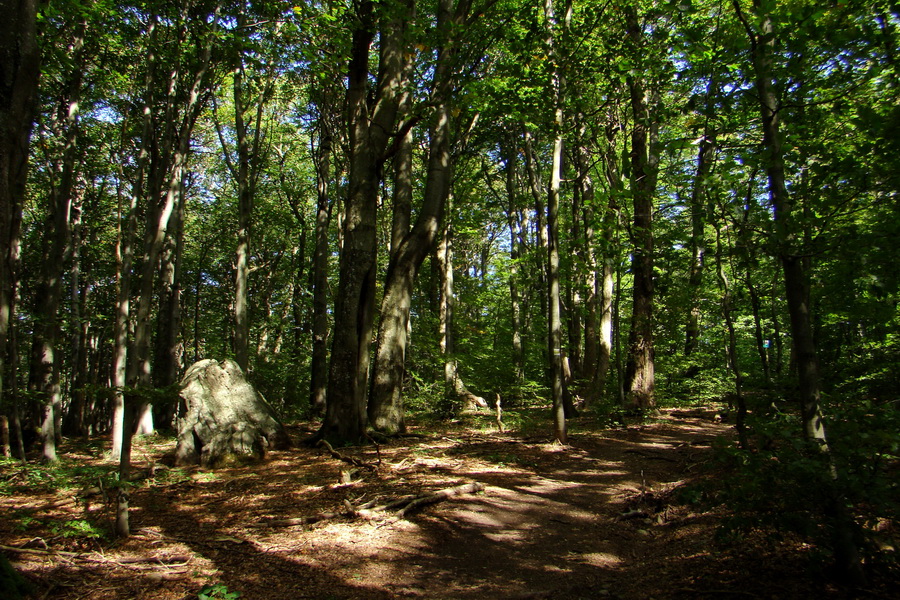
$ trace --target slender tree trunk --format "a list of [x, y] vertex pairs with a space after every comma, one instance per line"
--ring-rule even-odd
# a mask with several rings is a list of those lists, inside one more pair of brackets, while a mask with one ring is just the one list
[[[546, 257], [550, 254], [545, 221], [545, 211], [541, 191], [543, 187], [532, 134], [526, 127], [524, 137], [525, 163], [529, 186], [534, 203], [535, 217], [535, 227], [537, 234], [538, 277], [535, 283], [540, 303], [540, 313], [544, 319], [548, 319], [548, 307], [546, 275], [547, 271], [545, 263]], [[550, 346], [548, 341], [544, 340], [542, 353], [544, 357], [543, 364], [548, 366], [545, 373], [549, 384], [550, 375], [549, 367], [551, 359], [547, 352]]]
[[[451, 115], [452, 63], [455, 47], [455, 31], [459, 31], [468, 13], [469, 0], [460, 0], [454, 13], [454, 0], [439, 0], [436, 32], [440, 40], [432, 87], [432, 97], [439, 103], [430, 131], [430, 145], [423, 202], [412, 230], [405, 234], [404, 218], [395, 219], [393, 233], [401, 237], [392, 254], [388, 269], [382, 305], [372, 391], [368, 409], [369, 422], [378, 431], [389, 434], [403, 432], [405, 428], [402, 400], [402, 387], [408, 336], [409, 318], [413, 289], [421, 264], [433, 248], [441, 226], [450, 190], [453, 170], [451, 152], [452, 122]], [[404, 199], [411, 197], [411, 145], [408, 151], [397, 156], [400, 161], [398, 189]]]
[[690, 244], [692, 257], [688, 281], [688, 286], [690, 297], [690, 307], [686, 329], [685, 348], [685, 356], [690, 357], [698, 348], [700, 337], [700, 317], [701, 313], [700, 295], [703, 278], [705, 251], [705, 229], [706, 225], [705, 194], [706, 182], [711, 168], [714, 143], [708, 124], [699, 144], [696, 171], [690, 200], [691, 220], [692, 226]]
[[323, 91], [319, 104], [318, 139], [316, 166], [317, 200], [315, 235], [315, 245], [312, 274], [313, 300], [312, 345], [310, 393], [310, 408], [313, 413], [321, 415], [325, 413], [328, 371], [327, 356], [328, 322], [328, 270], [329, 242], [328, 235], [332, 211], [329, 186], [331, 179], [332, 147], [333, 139], [331, 122], [328, 114], [333, 108], [327, 100], [327, 92]]
[[79, 204], [72, 208], [71, 220], [72, 244], [69, 290], [69, 300], [71, 317], [70, 344], [72, 374], [69, 379], [69, 395], [71, 402], [63, 424], [63, 431], [70, 435], [80, 436], [85, 435], [86, 407], [86, 395], [85, 391], [87, 362], [86, 345], [90, 319], [83, 317], [82, 307], [85, 303], [89, 286], [82, 284], [81, 272], [82, 268], [81, 250], [83, 234], [83, 225], [82, 221], [83, 207]]
[[84, 27], [82, 23], [69, 47], [76, 65], [67, 82], [53, 123], [64, 139], [60, 157], [53, 170], [57, 171], [58, 178], [49, 192], [47, 214], [44, 230], [41, 267], [35, 297], [35, 324], [31, 355], [30, 387], [43, 402], [43, 421], [40, 427], [44, 462], [56, 461], [56, 445], [59, 440], [58, 422], [61, 418], [62, 396], [60, 385], [58, 346], [60, 328], [59, 313], [63, 290], [62, 283], [70, 262], [72, 251], [71, 218], [73, 206], [81, 203], [75, 197], [79, 105], [83, 74], [81, 66], [84, 37]]
[[[111, 458], [121, 461], [127, 431], [131, 426], [131, 422], [126, 420], [126, 389], [129, 383], [127, 366], [131, 350], [129, 343], [132, 316], [131, 303], [133, 265], [137, 232], [138, 206], [145, 197], [145, 186], [149, 176], [151, 138], [153, 134], [153, 104], [155, 100], [155, 42], [157, 34], [157, 20], [155, 15], [151, 15], [146, 34], [149, 48], [144, 86], [147, 94], [142, 112], [142, 132], [135, 173], [127, 207], [123, 207], [121, 182], [126, 180], [122, 163], [119, 167], [120, 182], [117, 189], [118, 203], [118, 227], [116, 249], [116, 318], [114, 323], [113, 382], [112, 448]], [[123, 138], [125, 133], [126, 122], [123, 126]], [[127, 517], [127, 505], [124, 512]]]
[[[250, 148], [248, 136], [249, 132], [244, 113], [245, 109], [243, 82], [243, 56], [239, 56], [240, 65], [235, 69], [233, 76], [233, 88], [238, 160], [235, 171], [238, 187], [238, 220], [237, 243], [235, 258], [234, 338], [235, 360], [245, 374], [249, 371], [249, 341], [250, 333], [249, 310], [249, 281], [250, 267], [249, 262], [254, 192], [251, 180]], [[261, 124], [257, 122], [256, 127], [258, 131]]]
[[[614, 295], [616, 271], [615, 266], [615, 254], [618, 248], [615, 236], [619, 207], [617, 198], [623, 187], [615, 145], [616, 134], [619, 128], [611, 116], [610, 121], [606, 128], [606, 148], [604, 153], [605, 177], [609, 199], [603, 215], [599, 249], [592, 244], [593, 260], [595, 267], [595, 292], [599, 325], [596, 367], [592, 371], [592, 377], [590, 386], [585, 396], [586, 405], [594, 404], [601, 398], [606, 388], [613, 355]], [[615, 315], [618, 320], [618, 293], [615, 297]], [[617, 370], [621, 388], [621, 368]]]
[[[184, 248], [185, 186], [183, 177], [178, 188], [176, 203], [160, 259], [159, 307], [158, 311], [153, 382], [154, 388], [170, 388], [178, 382], [179, 373], [182, 369], [183, 347], [181, 336], [182, 310], [181, 302], [182, 298], [181, 280], [182, 274], [182, 257]], [[157, 407], [157, 413], [153, 418], [158, 418], [165, 428], [173, 428], [177, 402], [173, 394]]]
[[747, 22], [739, 3], [735, 0], [734, 5], [739, 18], [746, 27], [751, 44], [752, 59], [756, 78], [755, 86], [759, 101], [770, 196], [775, 212], [775, 236], [782, 264], [793, 346], [798, 372], [800, 405], [805, 437], [824, 459], [834, 484], [823, 502], [823, 507], [831, 520], [835, 561], [845, 577], [854, 584], [864, 584], [865, 576], [854, 536], [855, 525], [844, 504], [838, 489], [839, 476], [827, 441], [824, 417], [821, 410], [821, 393], [817, 355], [809, 304], [807, 276], [803, 255], [800, 248], [802, 227], [794, 213], [794, 200], [787, 189], [780, 125], [780, 105], [775, 88], [774, 61], [776, 38], [773, 19], [763, 6], [761, 0], [754, 0], [754, 27]]
[[738, 360], [737, 339], [734, 318], [734, 303], [730, 283], [723, 266], [721, 235], [721, 230], [717, 227], [716, 234], [715, 258], [716, 272], [722, 292], [722, 312], [725, 322], [727, 337], [727, 355], [729, 367], [733, 374], [735, 385], [735, 397], [737, 406], [736, 427], [740, 447], [745, 450], [749, 450], [746, 425], [747, 408], [743, 392], [743, 375]]
[[517, 204], [518, 187], [516, 173], [517, 152], [513, 143], [508, 141], [503, 147], [506, 170], [505, 183], [508, 203], [507, 216], [510, 239], [510, 257], [509, 278], [512, 333], [512, 358], [514, 370], [514, 389], [512, 394], [513, 398], [520, 398], [525, 378], [525, 349], [523, 341], [523, 314], [520, 287], [520, 273], [519, 264], [522, 247], [520, 242], [523, 238], [522, 224]]
[[470, 393], [458, 373], [458, 365], [455, 352], [453, 325], [455, 303], [452, 234], [452, 227], [448, 219], [444, 225], [442, 234], [435, 255], [439, 273], [439, 346], [444, 362], [444, 395], [450, 406]]
[[[119, 468], [119, 481], [127, 481], [130, 473], [132, 437], [136, 433], [152, 433], [152, 405], [146, 393], [152, 386], [151, 353], [151, 310], [153, 301], [154, 277], [159, 268], [160, 256], [172, 214], [180, 202], [190, 149], [190, 141], [194, 125], [204, 105], [205, 97], [201, 92], [206, 83], [216, 37], [213, 33], [218, 27], [220, 6], [216, 6], [207, 38], [202, 48], [178, 124], [173, 121], [177, 110], [174, 96], [176, 79], [180, 74], [177, 69], [172, 71], [163, 122], [164, 132], [155, 161], [149, 164], [151, 174], [147, 196], [150, 204], [144, 240], [144, 252], [134, 330], [133, 355], [129, 357], [126, 380], [130, 389], [124, 398], [123, 422]], [[127, 537], [129, 533], [128, 493], [123, 487], [118, 496], [115, 528], [118, 536]], [[182, 28], [187, 25], [186, 5], [182, 5]], [[144, 130], [148, 136], [152, 134], [152, 120]]]
[[[653, 203], [655, 193], [658, 156], [654, 145], [655, 129], [643, 80], [637, 75], [629, 75], [628, 84], [634, 121], [632, 134], [631, 165], [633, 208], [633, 223], [632, 232], [634, 248], [632, 253], [633, 299], [632, 319], [629, 337], [629, 354], [626, 369], [626, 404], [632, 409], [644, 411], [655, 407], [654, 391], [655, 381], [653, 323], [653, 282], [654, 244], [652, 227]], [[627, 35], [636, 51], [641, 49], [643, 35], [634, 6], [627, 6], [626, 11]]]
[[579, 244], [578, 255], [583, 278], [582, 285], [586, 293], [584, 304], [585, 308], [585, 316], [583, 329], [584, 341], [584, 351], [581, 370], [578, 377], [583, 381], [579, 392], [585, 408], [590, 407], [597, 395], [593, 390], [594, 379], [598, 368], [600, 348], [599, 324], [600, 320], [599, 304], [600, 300], [600, 277], [595, 235], [594, 219], [596, 215], [594, 182], [590, 172], [591, 154], [584, 114], [579, 113], [576, 118], [578, 137], [578, 145], [574, 152], [574, 160], [576, 171], [576, 194], [580, 196], [582, 225], [581, 232], [574, 232], [583, 236]]
[[[561, 299], [560, 294], [560, 247], [558, 217], [562, 170], [563, 139], [562, 135], [564, 114], [563, 113], [564, 85], [556, 41], [558, 22], [554, 10], [553, 0], [545, 0], [544, 8], [546, 21], [548, 50], [553, 64], [551, 79], [555, 118], [555, 135], [553, 147], [550, 185], [548, 190], [547, 213], [547, 275], [549, 311], [548, 316], [548, 336], [550, 363], [551, 392], [554, 420], [554, 436], [560, 444], [567, 444], [567, 416], [575, 416], [566, 410], [565, 398], [566, 394], [566, 379], [564, 373], [564, 357], [562, 347]], [[568, 13], [564, 18], [568, 21]]]

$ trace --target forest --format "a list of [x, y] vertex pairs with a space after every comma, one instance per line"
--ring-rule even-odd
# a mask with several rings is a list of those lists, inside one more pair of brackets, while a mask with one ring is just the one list
[[[0, 507], [0, 596], [58, 598], [553, 598], [889, 597], [900, 585], [897, 550], [900, 476], [900, 4], [871, 0], [0, 0]], [[186, 390], [215, 387], [212, 370], [223, 388], [248, 390], [254, 406], [196, 408]]]

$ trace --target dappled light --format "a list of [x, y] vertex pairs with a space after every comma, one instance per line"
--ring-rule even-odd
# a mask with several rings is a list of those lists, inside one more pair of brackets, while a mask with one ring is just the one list
[[[2, 497], [3, 509], [15, 516], [0, 529], [3, 546], [23, 548], [15, 557], [20, 569], [30, 577], [53, 583], [50, 597], [111, 599], [129, 596], [178, 599], [215, 581], [251, 599], [286, 599], [300, 597], [384, 598], [407, 597], [437, 598], [532, 597], [676, 597], [670, 586], [714, 588], [725, 577], [733, 586], [756, 585], [749, 572], [734, 569], [726, 546], [713, 553], [717, 515], [680, 501], [677, 493], [701, 482], [713, 441], [732, 437], [732, 427], [706, 419], [684, 419], [664, 413], [659, 420], [615, 430], [592, 429], [586, 424], [566, 448], [510, 432], [502, 434], [460, 427], [407, 443], [343, 449], [342, 455], [376, 466], [374, 472], [362, 470], [343, 484], [340, 473], [348, 464], [320, 450], [302, 448], [273, 452], [264, 464], [215, 470], [169, 468], [175, 442], [157, 438], [138, 439], [139, 456], [155, 465], [155, 475], [140, 479], [131, 496], [133, 537], [106, 548], [82, 536], [65, 536], [64, 553], [52, 533], [62, 523], [83, 519], [100, 527], [111, 506], [100, 497], [87, 503], [83, 490], [72, 490], [73, 502], [59, 504], [51, 487], [37, 495]], [[481, 482], [484, 490], [453, 497], [400, 518], [391, 512], [367, 513], [360, 507], [466, 483]], [[96, 450], [89, 462], [99, 475], [110, 467]], [[310, 524], [282, 525], [277, 519], [323, 516]], [[793, 592], [804, 596], [822, 591], [797, 582]]]
[[589, 599], [894, 598], [900, 578], [900, 4], [880, 1], [657, 0], [117, 0], [89, 1], [9, 0], [0, 12], [0, 518], [0, 600]]

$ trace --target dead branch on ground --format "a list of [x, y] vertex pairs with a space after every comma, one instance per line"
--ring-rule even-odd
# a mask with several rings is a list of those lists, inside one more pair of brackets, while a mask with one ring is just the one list
[[255, 526], [266, 527], [286, 527], [311, 524], [321, 521], [338, 518], [360, 518], [368, 520], [374, 520], [385, 518], [385, 514], [391, 511], [397, 511], [396, 518], [404, 518], [409, 514], [424, 507], [466, 494], [473, 494], [484, 490], [486, 486], [481, 483], [475, 482], [441, 490], [433, 493], [420, 495], [407, 495], [379, 506], [374, 506], [374, 502], [368, 502], [362, 505], [356, 506], [345, 500], [346, 511], [326, 512], [311, 516], [283, 519], [276, 519], [259, 522]]
[[318, 444], [325, 446], [332, 457], [357, 467], [364, 468], [374, 472], [377, 472], [377, 466], [363, 461], [354, 457], [346, 456], [336, 451], [327, 440], [321, 439]]
[[95, 553], [82, 553], [59, 550], [44, 550], [33, 548], [23, 548], [12, 546], [0, 545], [0, 550], [18, 553], [60, 557], [67, 559], [81, 560], [91, 562], [125, 565], [130, 564], [143, 564], [173, 566], [182, 566], [190, 561], [193, 557], [186, 555], [135, 557], [119, 557], [119, 558], [100, 556]]

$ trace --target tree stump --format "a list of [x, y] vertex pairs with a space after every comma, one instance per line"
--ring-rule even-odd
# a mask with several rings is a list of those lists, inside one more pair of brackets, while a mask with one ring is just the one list
[[290, 447], [289, 436], [270, 405], [249, 383], [238, 365], [232, 360], [219, 361], [207, 359], [196, 363], [189, 368], [180, 385], [179, 398], [178, 438], [176, 449], [176, 465], [200, 464], [205, 467], [216, 467], [246, 460], [258, 460], [263, 458], [268, 449]]

